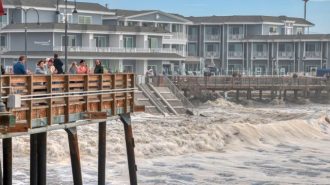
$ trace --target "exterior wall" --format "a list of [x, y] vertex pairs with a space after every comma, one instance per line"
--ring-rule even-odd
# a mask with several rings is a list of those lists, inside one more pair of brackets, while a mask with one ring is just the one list
[[[50, 11], [38, 10], [39, 14], [39, 22], [42, 23], [48, 23], [57, 22], [57, 16], [55, 12], [54, 11]], [[38, 17], [36, 12], [32, 10], [29, 10], [27, 14], [27, 22], [30, 23], [36, 23], [38, 21]], [[23, 16], [24, 18], [24, 15]]]
[[[54, 33], [54, 46], [62, 46], [62, 36], [64, 36], [64, 33]], [[78, 33], [70, 33], [68, 34], [69, 36], [72, 35], [76, 36], [76, 46], [82, 46], [82, 34]]]
[[112, 25], [114, 26], [118, 25], [118, 21], [116, 20], [103, 20], [103, 25]]
[[[27, 40], [27, 44], [28, 51], [50, 51], [54, 48], [52, 48], [53, 44], [52, 33], [28, 33]], [[25, 35], [21, 33], [11, 33], [9, 39], [10, 43], [10, 50], [15, 51], [23, 51], [25, 50], [25, 46], [24, 42], [25, 38]]]

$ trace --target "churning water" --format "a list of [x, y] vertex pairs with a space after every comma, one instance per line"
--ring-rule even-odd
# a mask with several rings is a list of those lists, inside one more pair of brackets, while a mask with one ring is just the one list
[[[209, 102], [199, 109], [200, 116], [185, 117], [187, 116], [171, 117], [156, 116], [145, 114], [138, 114], [133, 116], [136, 158], [139, 184], [190, 184], [313, 184], [330, 184], [330, 149], [329, 124], [325, 119], [328, 110], [330, 115], [330, 106], [314, 104], [300, 105], [286, 105], [282, 102], [274, 102], [270, 105], [263, 105], [253, 102], [246, 107], [220, 99], [215, 102]], [[123, 127], [120, 122], [111, 122], [107, 128], [107, 180], [108, 184], [120, 185], [129, 184]], [[48, 133], [48, 169], [47, 174], [48, 184], [72, 184], [72, 178], [67, 137], [65, 131], [57, 131]], [[84, 184], [97, 185], [97, 164], [98, 126], [94, 125], [79, 128], [79, 136]], [[14, 184], [29, 184], [29, 137], [21, 137], [13, 139], [14, 155]]]

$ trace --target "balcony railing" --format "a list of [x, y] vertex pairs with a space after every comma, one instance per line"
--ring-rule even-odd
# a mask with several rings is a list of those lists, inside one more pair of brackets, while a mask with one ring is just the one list
[[243, 52], [241, 51], [229, 51], [228, 53], [228, 57], [231, 58], [243, 58]]
[[163, 39], [166, 40], [187, 40], [187, 35], [184, 33], [177, 32], [173, 32], [172, 34], [171, 32], [171, 35], [164, 36]]
[[220, 41], [221, 37], [220, 35], [205, 35], [205, 40], [208, 41]]
[[306, 51], [305, 53], [305, 57], [308, 58], [321, 58], [321, 52], [319, 51]]
[[[83, 47], [77, 46], [79, 47], [68, 47], [68, 51], [71, 52], [96, 52], [115, 53], [174, 53], [183, 56], [185, 55], [185, 52], [179, 50], [167, 48], [126, 48], [106, 47]], [[52, 49], [55, 51], [64, 51], [64, 46], [56, 46]]]
[[229, 36], [229, 40], [240, 40], [244, 38], [244, 35], [242, 34], [230, 34]]
[[253, 57], [256, 58], [267, 58], [268, 57], [268, 53], [266, 52], [258, 52], [254, 51], [253, 53]]
[[219, 58], [220, 57], [220, 53], [215, 51], [211, 51], [210, 53], [210, 51], [206, 51], [205, 53], [205, 57], [210, 58]]
[[198, 41], [198, 36], [196, 35], [188, 35], [188, 40], [191, 41]]
[[292, 59], [294, 57], [294, 53], [290, 51], [279, 51], [278, 54], [278, 58], [287, 59]]
[[8, 50], [8, 48], [4, 46], [0, 46], [0, 53], [7, 52]]

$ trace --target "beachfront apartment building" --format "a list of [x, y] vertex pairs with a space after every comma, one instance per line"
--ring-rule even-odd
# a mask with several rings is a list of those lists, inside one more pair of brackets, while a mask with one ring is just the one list
[[305, 19], [282, 16], [277, 17], [273, 16], [211, 16], [209, 17], [186, 17], [190, 20], [195, 23], [188, 28], [188, 54], [186, 62], [186, 67], [188, 71], [198, 71], [205, 66], [215, 66], [219, 69], [221, 74], [231, 74], [235, 72], [243, 73], [249, 75], [285, 75], [296, 72], [310, 72], [319, 68], [330, 67], [329, 55], [330, 51], [329, 45], [330, 35], [314, 35], [308, 34], [308, 28], [314, 25]]
[[[121, 72], [126, 71], [144, 75], [149, 68], [153, 69], [156, 74], [181, 75], [195, 75], [202, 74], [205, 67], [212, 66], [217, 67], [221, 75], [229, 75], [236, 72], [252, 75], [285, 75], [295, 72], [309, 72], [319, 68], [330, 68], [330, 35], [316, 35], [308, 34], [308, 28], [314, 25], [305, 19], [282, 16], [222, 16], [188, 17], [156, 10], [130, 10], [110, 9], [106, 6], [94, 3], [76, 2], [69, 2], [68, 9], [68, 63], [85, 59], [90, 67], [94, 59], [100, 59], [108, 70]], [[28, 31], [27, 43], [28, 47], [28, 68], [33, 69], [37, 60], [50, 57], [56, 52], [64, 59], [64, 22], [65, 10], [63, 1], [49, 0], [5, 0], [4, 5], [7, 15], [1, 17], [0, 25], [1, 46], [1, 62], [6, 66], [10, 66], [19, 55], [24, 55], [24, 32], [26, 26]], [[25, 16], [23, 9], [33, 8], [38, 9], [39, 17], [39, 25], [37, 13], [31, 10]], [[76, 7], [78, 13], [72, 13]]]

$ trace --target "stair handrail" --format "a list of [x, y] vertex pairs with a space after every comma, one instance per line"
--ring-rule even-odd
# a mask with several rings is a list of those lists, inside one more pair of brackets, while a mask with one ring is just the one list
[[137, 86], [141, 89], [144, 94], [145, 92], [145, 94], [156, 107], [162, 114], [166, 116], [167, 112], [163, 106], [158, 103], [158, 101], [154, 95], [151, 95], [153, 94], [148, 91], [150, 91], [145, 84], [137, 84]]
[[194, 110], [195, 107], [194, 106], [188, 99], [188, 98], [184, 96], [174, 83], [166, 76], [164, 76], [164, 85], [169, 88], [174, 95], [183, 103], [186, 108], [190, 108], [190, 109]]

